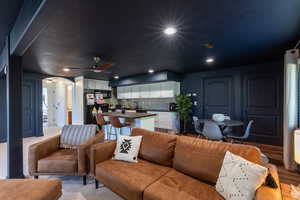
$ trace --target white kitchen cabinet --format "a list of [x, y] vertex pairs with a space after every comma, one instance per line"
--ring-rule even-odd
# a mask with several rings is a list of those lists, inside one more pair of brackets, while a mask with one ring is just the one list
[[157, 112], [150, 111], [146, 112], [149, 113], [156, 114], [155, 121], [155, 127], [157, 128], [166, 129], [171, 132], [175, 133], [179, 133], [179, 120], [177, 116], [177, 112]]
[[95, 83], [96, 80], [88, 79], [84, 79], [84, 86], [85, 88], [83, 89], [95, 89], [96, 85], [96, 81]]
[[139, 89], [140, 87], [140, 93], [139, 97], [142, 98], [150, 98], [150, 88], [149, 84], [144, 84], [146, 85], [140, 85]]
[[[117, 89], [118, 95], [118, 99], [127, 99], [148, 98], [173, 98], [180, 93], [180, 82], [170, 81], [169, 82], [165, 82], [148, 84], [143, 84], [139, 85], [129, 86], [118, 87]], [[124, 94], [119, 94], [119, 93], [123, 93]]]
[[150, 92], [150, 98], [160, 98], [161, 96], [161, 83], [152, 83], [154, 84], [149, 84]]
[[117, 98], [120, 99], [125, 99], [125, 95], [123, 94], [125, 94], [124, 90], [125, 92], [125, 87], [118, 87], [117, 90]]
[[174, 97], [174, 93], [175, 94], [173, 89], [173, 85], [172, 82], [163, 82], [161, 85], [161, 97], [167, 98], [171, 98]]
[[161, 97], [164, 98], [172, 98], [179, 94], [180, 94], [180, 83], [176, 82], [164, 82], [162, 83], [161, 84]]
[[126, 86], [128, 87], [124, 87], [124, 98], [127, 99], [131, 99], [131, 94], [132, 86]]
[[100, 80], [88, 79], [84, 79], [84, 89], [101, 90], [111, 90], [111, 87], [109, 87], [109, 82], [107, 81]]
[[103, 90], [104, 87], [103, 86], [102, 81], [98, 80], [95, 80], [96, 85], [95, 83], [95, 89], [98, 90]]
[[132, 85], [131, 92], [131, 97], [132, 99], [136, 99], [140, 97], [140, 86], [138, 85], [134, 85], [133, 87]]

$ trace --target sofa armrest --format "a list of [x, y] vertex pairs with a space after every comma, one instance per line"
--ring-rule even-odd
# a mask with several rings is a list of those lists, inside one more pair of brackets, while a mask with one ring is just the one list
[[112, 158], [116, 147], [116, 141], [105, 141], [107, 142], [100, 143], [92, 146], [92, 147], [90, 150], [90, 165], [91, 169], [90, 170], [93, 175], [95, 175], [95, 165], [99, 163]]
[[77, 150], [78, 150], [78, 175], [86, 175], [88, 172], [88, 163], [89, 165], [88, 158], [89, 150], [92, 145], [99, 143], [104, 141], [104, 133], [100, 132], [96, 135], [96, 136], [83, 143], [80, 145], [79, 146]]
[[278, 188], [273, 188], [264, 185], [259, 188], [256, 192], [256, 200], [282, 200], [282, 194], [281, 192], [279, 178], [276, 166], [275, 166], [271, 164], [262, 164], [263, 166], [268, 168], [270, 173], [276, 182]]
[[28, 170], [30, 175], [35, 175], [36, 172], [37, 174], [37, 166], [38, 160], [39, 160], [58, 150], [59, 149], [60, 139], [60, 135], [58, 135], [37, 143], [33, 144], [29, 147], [28, 158]]

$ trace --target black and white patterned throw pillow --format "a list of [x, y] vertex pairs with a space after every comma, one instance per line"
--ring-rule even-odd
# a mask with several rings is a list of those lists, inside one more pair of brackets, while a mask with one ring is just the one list
[[216, 185], [216, 190], [227, 200], [254, 200], [256, 190], [264, 183], [266, 178], [268, 174], [268, 169], [264, 167], [246, 160], [243, 158], [232, 153], [227, 151], [225, 156], [223, 162]]
[[137, 158], [139, 151], [142, 138], [142, 136], [119, 136], [114, 154], [114, 155], [113, 159], [118, 160], [120, 160], [130, 162], [138, 162], [137, 159]]

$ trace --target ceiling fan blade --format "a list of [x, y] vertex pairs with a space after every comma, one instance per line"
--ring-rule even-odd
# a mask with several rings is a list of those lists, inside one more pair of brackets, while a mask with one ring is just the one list
[[83, 68], [75, 67], [66, 67], [67, 69], [76, 70], [81, 70]]
[[104, 70], [114, 65], [114, 63], [108, 62], [109, 63], [105, 63], [100, 65], [96, 67], [96, 69], [103, 70]]
[[101, 71], [104, 73], [111, 74], [113, 72], [106, 70]]

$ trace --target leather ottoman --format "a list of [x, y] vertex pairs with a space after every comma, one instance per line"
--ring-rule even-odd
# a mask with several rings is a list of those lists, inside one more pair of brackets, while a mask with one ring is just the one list
[[58, 200], [62, 194], [62, 188], [61, 181], [57, 179], [41, 179], [37, 180], [31, 179], [2, 179], [4, 180], [0, 180], [0, 199], [3, 200]]

